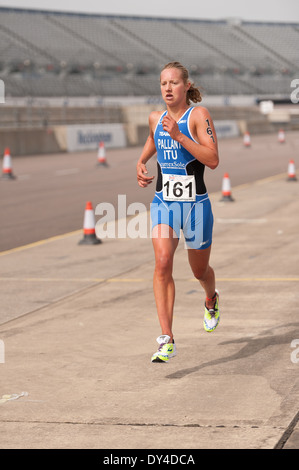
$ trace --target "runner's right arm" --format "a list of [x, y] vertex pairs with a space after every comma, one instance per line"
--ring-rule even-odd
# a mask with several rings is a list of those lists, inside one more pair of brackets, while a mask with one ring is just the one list
[[155, 176], [146, 176], [148, 172], [147, 173], [146, 165], [147, 161], [156, 153], [156, 148], [154, 138], [154, 130], [161, 114], [160, 112], [152, 112], [149, 117], [149, 126], [150, 132], [143, 149], [140, 157], [137, 163], [137, 180], [140, 187], [147, 187], [153, 180]]

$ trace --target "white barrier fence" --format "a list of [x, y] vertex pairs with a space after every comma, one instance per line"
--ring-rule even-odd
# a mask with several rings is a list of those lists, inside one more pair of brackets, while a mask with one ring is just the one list
[[[127, 138], [124, 125], [119, 123], [87, 125], [80, 125], [58, 126], [60, 129], [56, 128], [57, 136], [58, 138], [58, 131], [60, 134], [60, 138], [63, 137], [64, 144], [63, 145], [64, 149], [69, 152], [89, 150], [94, 150], [98, 148], [100, 142], [104, 142], [106, 148], [123, 148], [127, 146]], [[215, 127], [218, 139], [229, 137], [237, 137], [240, 133], [238, 122], [231, 120], [219, 120], [214, 122]]]
[[92, 150], [98, 148], [99, 143], [104, 142], [106, 148], [118, 148], [126, 146], [126, 136], [123, 124], [112, 123], [110, 124], [86, 125], [72, 125], [66, 126], [66, 147], [68, 152], [86, 150]]
[[214, 120], [214, 125], [216, 132], [217, 138], [219, 139], [223, 138], [236, 137], [240, 135], [240, 130], [237, 121], [231, 120], [216, 120], [215, 122]]

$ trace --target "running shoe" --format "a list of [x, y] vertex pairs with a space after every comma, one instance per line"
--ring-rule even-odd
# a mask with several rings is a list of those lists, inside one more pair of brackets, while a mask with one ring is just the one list
[[204, 328], [207, 332], [211, 332], [215, 330], [220, 320], [219, 307], [219, 292], [216, 290], [215, 294], [213, 298], [215, 297], [215, 303], [214, 308], [210, 309], [207, 308], [205, 303], [205, 309], [204, 318], [203, 325], [204, 323]]
[[174, 342], [173, 343], [169, 343], [170, 337], [167, 335], [160, 335], [157, 339], [158, 344], [160, 345], [156, 353], [154, 353], [151, 359], [151, 362], [157, 362], [164, 363], [168, 362], [170, 358], [174, 357], [176, 354], [176, 346]]

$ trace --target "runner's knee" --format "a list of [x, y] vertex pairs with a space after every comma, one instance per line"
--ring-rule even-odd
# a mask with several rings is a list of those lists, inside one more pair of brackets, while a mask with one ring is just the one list
[[170, 253], [161, 251], [156, 256], [155, 270], [158, 275], [162, 277], [169, 275], [172, 271], [173, 259], [172, 255]]
[[196, 279], [200, 281], [205, 281], [206, 277], [207, 277], [208, 269], [210, 267], [206, 266], [202, 266], [204, 267], [199, 266], [194, 269], [191, 270], [193, 270], [193, 274]]

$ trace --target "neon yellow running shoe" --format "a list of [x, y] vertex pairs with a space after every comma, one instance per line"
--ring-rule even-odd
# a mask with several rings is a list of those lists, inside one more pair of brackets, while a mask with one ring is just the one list
[[205, 331], [210, 332], [214, 331], [219, 323], [220, 319], [219, 308], [219, 293], [216, 289], [213, 299], [215, 298], [215, 303], [214, 308], [210, 309], [207, 308], [205, 303], [205, 310], [203, 323]]
[[170, 337], [167, 335], [160, 335], [157, 339], [158, 344], [160, 345], [156, 353], [154, 353], [151, 359], [151, 362], [157, 362], [164, 363], [168, 362], [170, 358], [174, 357], [176, 354], [176, 346], [174, 342], [173, 343], [169, 343]]

